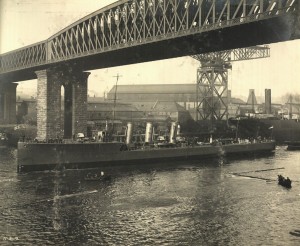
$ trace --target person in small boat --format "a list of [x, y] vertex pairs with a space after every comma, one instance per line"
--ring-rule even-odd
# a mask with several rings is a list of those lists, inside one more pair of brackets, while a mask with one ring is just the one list
[[288, 176], [285, 181], [286, 186], [291, 186], [291, 181]]
[[284, 177], [282, 175], [278, 175], [278, 182], [281, 183], [284, 181]]
[[278, 175], [278, 184], [279, 184], [286, 187], [290, 188], [291, 186], [292, 181], [288, 178], [290, 177], [285, 178], [281, 175]]

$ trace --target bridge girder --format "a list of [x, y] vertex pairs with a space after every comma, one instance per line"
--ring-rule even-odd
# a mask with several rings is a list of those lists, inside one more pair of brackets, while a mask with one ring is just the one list
[[[123, 54], [123, 50], [130, 51], [132, 47], [141, 47], [147, 44], [154, 45], [160, 43], [165, 43], [167, 48], [177, 40], [183, 39], [182, 46], [186, 42], [185, 38], [190, 39], [187, 44], [197, 42], [200, 34], [217, 31], [232, 27], [245, 25], [292, 14], [297, 10], [297, 1], [293, 0], [179, 0], [122, 0], [97, 11], [80, 20], [44, 41], [4, 54], [0, 56], [0, 75], [18, 71], [23, 72], [26, 76], [26, 70], [33, 68], [39, 68], [68, 61], [74, 64], [79, 63], [86, 70], [109, 66], [123, 65], [122, 62], [98, 62], [97, 66], [93, 64], [99, 54], [103, 54], [103, 60], [111, 54]], [[164, 58], [201, 53], [204, 40], [202, 43], [185, 53], [177, 51]], [[215, 50], [221, 50], [225, 44], [221, 44]], [[88, 56], [92, 62], [85, 62]], [[291, 36], [288, 32], [285, 36]], [[28, 77], [32, 76], [32, 71]]]
[[212, 61], [216, 62], [227, 63], [246, 60], [263, 58], [270, 57], [270, 48], [266, 45], [262, 46], [256, 46], [243, 48], [239, 48], [231, 50], [227, 50], [215, 52], [206, 53], [194, 55], [190, 56], [202, 63], [212, 62]]

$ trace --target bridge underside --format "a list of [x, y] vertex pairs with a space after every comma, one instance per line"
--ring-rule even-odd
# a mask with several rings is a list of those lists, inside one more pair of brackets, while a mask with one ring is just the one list
[[236, 26], [205, 32], [198, 34], [167, 39], [163, 37], [159, 38], [149, 43], [133, 45], [127, 47], [100, 53], [92, 54], [54, 63], [20, 70], [6, 73], [0, 75], [0, 81], [13, 82], [36, 79], [35, 71], [51, 67], [71, 67], [83, 71], [145, 62], [178, 57], [197, 54], [251, 46], [265, 44], [287, 41], [292, 39], [299, 38], [295, 29], [295, 18], [290, 16], [284, 16]]

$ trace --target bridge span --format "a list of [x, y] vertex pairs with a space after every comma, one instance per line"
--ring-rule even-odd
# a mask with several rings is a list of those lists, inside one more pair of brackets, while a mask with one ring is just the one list
[[60, 89], [63, 84], [65, 88], [65, 114], [64, 133], [65, 137], [69, 137], [76, 132], [86, 132], [86, 111], [87, 83], [88, 74], [83, 71], [184, 56], [283, 41], [299, 38], [299, 5], [297, 0], [129, 0], [120, 0], [93, 13], [81, 19], [45, 40], [35, 44], [0, 55], [0, 121], [14, 122], [13, 105], [16, 87], [12, 82], [38, 78], [38, 92], [37, 96], [38, 112], [38, 139], [53, 138], [61, 134], [59, 107], [60, 103]]

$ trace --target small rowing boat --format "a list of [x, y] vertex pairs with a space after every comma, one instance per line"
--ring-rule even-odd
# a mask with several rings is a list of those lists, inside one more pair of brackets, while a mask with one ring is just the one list
[[292, 187], [291, 185], [292, 181], [288, 178], [290, 177], [285, 178], [281, 175], [278, 175], [278, 184], [287, 188], [291, 188]]

